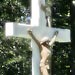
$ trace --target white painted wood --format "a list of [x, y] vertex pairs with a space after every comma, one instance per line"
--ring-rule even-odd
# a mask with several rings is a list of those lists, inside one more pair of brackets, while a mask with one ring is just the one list
[[39, 49], [36, 43], [32, 40], [31, 45], [32, 43], [32, 75], [40, 75], [40, 54]]
[[32, 29], [32, 30], [35, 35], [36, 37], [37, 35], [37, 39], [40, 40], [44, 37], [46, 36], [50, 38], [51, 38], [56, 30], [60, 32], [59, 33], [57, 37], [56, 41], [61, 42], [70, 42], [71, 41], [70, 38], [70, 30], [68, 29], [52, 28], [45, 27], [41, 28], [40, 26], [33, 26], [19, 23], [6, 23], [5, 31], [5, 35], [8, 36], [14, 36], [19, 37], [30, 38], [30, 37], [27, 32], [28, 29]]
[[[33, 0], [31, 1], [32, 3], [32, 14], [31, 25], [40, 26], [41, 26], [41, 28], [47, 25], [46, 24], [45, 14], [40, 8], [41, 4], [40, 6], [41, 3], [45, 5], [45, 0]], [[40, 4], [39, 5], [39, 3], [40, 3]]]
[[[59, 32], [58, 36], [57, 37], [56, 41], [61, 42], [70, 42], [70, 30], [66, 29], [54, 28], [50, 28], [46, 27], [46, 24], [45, 13], [40, 9], [39, 0], [33, 0], [31, 1], [32, 3], [32, 13], [31, 24], [29, 25], [21, 23], [16, 23], [12, 22], [6, 23], [5, 28], [5, 35], [8, 36], [22, 37], [26, 38], [30, 38], [30, 37], [27, 32], [28, 29], [32, 29], [33, 32], [37, 39], [40, 40], [44, 37], [46, 36], [47, 37], [51, 38], [56, 30], [60, 31]], [[35, 42], [31, 39], [32, 40], [31, 44], [32, 42], [32, 75], [40, 75], [40, 68], [39, 70], [40, 66], [39, 68], [40, 58], [40, 54], [39, 49]], [[41, 1], [40, 5], [42, 2], [45, 6], [45, 0], [41, 0]]]

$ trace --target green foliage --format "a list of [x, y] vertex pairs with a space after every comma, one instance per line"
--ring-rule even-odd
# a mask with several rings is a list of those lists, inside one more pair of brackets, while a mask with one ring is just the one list
[[66, 1], [61, 0], [57, 0], [55, 1], [53, 0], [53, 6], [52, 12], [53, 20], [53, 27], [67, 28], [71, 29], [69, 28], [71, 27], [70, 24], [70, 0], [64, 0]]
[[[1, 74], [4, 73], [3, 75], [10, 75], [8, 74], [13, 75], [19, 75], [30, 74], [31, 62], [31, 52], [29, 46], [29, 40], [27, 40], [23, 38], [10, 38], [12, 39], [6, 38], [2, 38], [1, 40], [0, 38], [1, 43], [0, 41], [0, 58], [1, 56], [0, 61], [0, 69], [2, 70]], [[11, 73], [13, 74], [10, 74]]]
[[[29, 6], [29, 0], [26, 1], [22, 1], [22, 0], [2, 0], [2, 1], [0, 1], [0, 9], [1, 11], [0, 11], [0, 21], [20, 21], [21, 18], [21, 16], [25, 16], [25, 9], [26, 9], [26, 6], [28, 7]], [[27, 5], [28, 5], [28, 6]]]
[[[53, 56], [52, 61], [53, 59], [52, 64], [53, 67], [52, 70], [53, 75], [70, 75], [71, 66], [70, 68], [71, 61], [70, 63], [71, 46], [70, 43], [55, 43], [53, 54]], [[68, 0], [62, 1], [64, 0], [51, 0], [53, 1], [52, 14], [53, 21], [52, 25], [53, 27], [66, 28], [70, 29], [71, 28], [70, 23], [70, 1]]]
[[0, 75], [27, 75], [31, 74], [31, 53], [29, 45], [30, 42], [31, 41], [23, 38], [12, 37], [12, 38], [5, 37], [5, 35], [4, 26], [5, 22], [10, 21], [17, 21], [17, 22], [21, 21], [21, 16], [24, 16], [24, 18], [26, 14], [24, 9], [26, 9], [27, 3], [25, 4], [23, 4], [22, 0], [0, 0], [0, 11], [1, 9], [0, 14]]
[[0, 37], [1, 38], [0, 41], [0, 70], [1, 68], [0, 74], [2, 75], [2, 73], [5, 73], [3, 75], [10, 75], [8, 74], [13, 75], [21, 75], [28, 74], [29, 75], [30, 74], [31, 62], [31, 53], [30, 49], [29, 44], [30, 41], [26, 39], [22, 38], [13, 38], [13, 36], [10, 40], [10, 38], [5, 38], [2, 34]]
[[53, 54], [52, 63], [53, 67], [52, 72], [53, 70], [53, 75], [69, 75], [70, 73], [70, 67], [71, 69], [70, 64], [71, 63], [70, 60], [71, 47], [70, 43], [55, 43], [55, 45], [53, 49], [54, 49]]

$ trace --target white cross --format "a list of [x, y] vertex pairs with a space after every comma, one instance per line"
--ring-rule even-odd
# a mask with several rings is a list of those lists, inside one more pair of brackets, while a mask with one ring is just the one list
[[[57, 37], [56, 41], [61, 42], [70, 42], [70, 30], [67, 29], [53, 28], [46, 27], [46, 23], [45, 14], [40, 8], [39, 4], [39, 0], [33, 0], [31, 1], [32, 9], [32, 13], [31, 24], [29, 25], [22, 23], [18, 23], [10, 22], [6, 23], [5, 28], [5, 35], [8, 36], [14, 36], [19, 37], [30, 38], [30, 37], [27, 32], [28, 29], [31, 28], [34, 34], [38, 40], [40, 40], [44, 37], [46, 36], [47, 37], [51, 38], [56, 30], [60, 32], [59, 33]], [[32, 75], [40, 75], [40, 69], [39, 71], [40, 66], [39, 68], [40, 60], [40, 54], [39, 49], [37, 45], [34, 40], [31, 39], [32, 43]], [[45, 5], [45, 0], [41, 0], [41, 3]]]

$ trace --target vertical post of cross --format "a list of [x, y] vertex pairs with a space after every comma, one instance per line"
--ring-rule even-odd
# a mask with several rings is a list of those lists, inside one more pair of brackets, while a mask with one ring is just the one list
[[[46, 3], [45, 2], [45, 0], [33, 0], [31, 1], [32, 9], [32, 15], [31, 24], [35, 26], [38, 26], [39, 28], [39, 30], [38, 31], [45, 26], [46, 26], [46, 23], [45, 14], [40, 8], [40, 2]], [[34, 40], [32, 38], [32, 43], [31, 41], [32, 45], [32, 75], [40, 75], [40, 54], [39, 49]]]

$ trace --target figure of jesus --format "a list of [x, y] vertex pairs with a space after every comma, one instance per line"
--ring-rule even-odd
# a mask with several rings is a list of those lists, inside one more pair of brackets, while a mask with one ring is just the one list
[[[47, 37], [45, 37], [41, 40], [40, 41], [36, 39], [36, 38], [30, 29], [29, 31], [28, 29], [28, 33], [36, 43], [38, 46], [41, 53], [40, 54], [41, 58], [40, 63], [40, 71], [41, 75], [50, 75], [51, 74], [51, 64], [50, 66], [48, 65], [52, 63], [51, 62], [50, 60], [52, 55], [52, 49], [50, 47], [54, 44], [56, 37], [58, 33], [58, 31], [55, 32], [54, 35], [51, 40]], [[48, 70], [50, 70], [50, 74], [49, 74]]]

